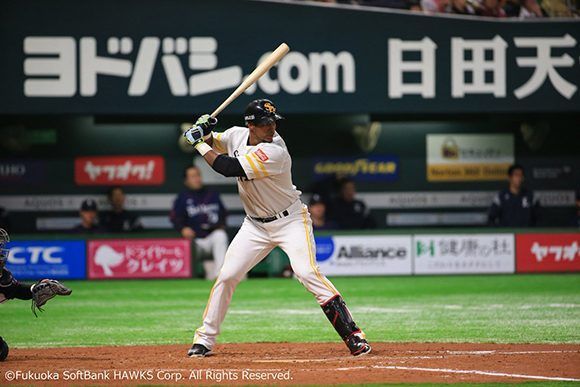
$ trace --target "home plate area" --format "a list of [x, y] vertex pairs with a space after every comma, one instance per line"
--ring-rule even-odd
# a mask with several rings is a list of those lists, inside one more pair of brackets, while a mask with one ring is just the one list
[[374, 343], [372, 354], [360, 357], [351, 357], [341, 343], [233, 343], [217, 345], [213, 356], [202, 358], [190, 358], [186, 356], [187, 345], [94, 347], [34, 349], [12, 349], [9, 360], [0, 364], [3, 378], [7, 381], [7, 371], [21, 371], [10, 383], [23, 383], [40, 382], [61, 384], [70, 380], [77, 384], [145, 384], [175, 383], [216, 384], [318, 384], [363, 383], [456, 383], [547, 381], [580, 381], [580, 345], [522, 344]]

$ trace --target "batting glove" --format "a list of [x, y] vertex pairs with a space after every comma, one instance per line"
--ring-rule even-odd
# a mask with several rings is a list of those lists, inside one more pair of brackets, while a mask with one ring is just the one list
[[194, 125], [200, 127], [203, 131], [203, 133], [204, 137], [209, 135], [216, 126], [218, 121], [217, 118], [212, 117], [208, 114], [205, 114], [200, 117], [197, 120]]
[[193, 146], [195, 146], [200, 143], [204, 142], [204, 138], [203, 140], [204, 134], [203, 129], [199, 126], [193, 126], [193, 127], [186, 131], [183, 135], [188, 143], [192, 145]]

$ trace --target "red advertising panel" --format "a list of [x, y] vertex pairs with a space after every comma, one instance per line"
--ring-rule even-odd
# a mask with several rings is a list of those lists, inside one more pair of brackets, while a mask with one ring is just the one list
[[580, 271], [580, 233], [570, 234], [520, 234], [516, 236], [517, 266], [517, 272], [563, 272]]
[[165, 169], [163, 156], [92, 156], [90, 157], [80, 157], [75, 159], [75, 182], [79, 185], [158, 185], [163, 183], [165, 179]]
[[94, 240], [88, 242], [88, 267], [90, 279], [137, 278], [190, 278], [192, 273], [191, 264], [190, 244], [187, 240], [179, 239], [136, 239], [132, 240]]

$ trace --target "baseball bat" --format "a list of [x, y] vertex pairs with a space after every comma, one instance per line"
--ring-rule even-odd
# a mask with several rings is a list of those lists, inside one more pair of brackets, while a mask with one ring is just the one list
[[251, 72], [248, 76], [231, 94], [210, 116], [215, 118], [215, 117], [248, 88], [253, 84], [272, 67], [288, 53], [290, 49], [286, 43], [282, 43], [263, 61]]

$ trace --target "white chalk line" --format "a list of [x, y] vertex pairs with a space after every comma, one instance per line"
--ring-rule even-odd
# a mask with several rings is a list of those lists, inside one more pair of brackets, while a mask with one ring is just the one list
[[[434, 368], [414, 367], [402, 366], [391, 366], [371, 365], [370, 368], [381, 369], [402, 370], [432, 372], [462, 374], [471, 374], [489, 376], [495, 376], [528, 379], [559, 381], [580, 381], [580, 379], [560, 377], [541, 376], [533, 375], [516, 374], [495, 372], [475, 370], [463, 370]], [[258, 369], [243, 368], [239, 369], [227, 369], [230, 370], [239, 371], [248, 370], [266, 372], [278, 372], [287, 371], [284, 369]], [[352, 367], [345, 367], [335, 368], [339, 371], [348, 371], [360, 369], [366, 369], [370, 366], [356, 366]], [[191, 369], [175, 368], [168, 368], [162, 370], [167, 371], [188, 372], [192, 371]], [[318, 369], [301, 369], [301, 371], [321, 371]], [[111, 369], [112, 371], [116, 369]]]
[[258, 363], [299, 363], [322, 362], [327, 362], [345, 360], [345, 359], [346, 358], [342, 357], [341, 358], [337, 358], [317, 359], [267, 359], [253, 360], [253, 362]]
[[510, 351], [492, 350], [487, 351], [446, 351], [447, 354], [454, 355], [481, 355], [481, 356], [497, 354], [498, 355], [508, 355], [531, 354], [546, 354], [569, 353], [580, 353], [580, 350], [549, 350], [527, 351]]
[[[517, 355], [540, 354], [552, 354], [575, 353], [580, 353], [580, 351], [574, 350], [555, 350], [533, 351], [498, 351], [494, 350], [482, 351], [448, 351], [444, 351], [445, 355], [427, 355], [407, 356], [399, 356], [393, 355], [387, 356], [373, 355], [360, 358], [365, 360], [374, 359], [400, 359], [404, 360], [413, 359], [440, 359], [445, 358], [446, 355], [456, 356], [473, 355], [479, 356], [498, 355]], [[284, 359], [263, 359], [253, 360], [253, 362], [262, 363], [295, 363], [318, 362], [329, 362], [347, 360], [352, 360], [352, 357], [329, 357], [331, 358], [308, 359], [301, 358], [297, 359], [288, 358]], [[422, 351], [405, 351], [405, 353], [413, 353], [420, 352]]]
[[[269, 359], [253, 360], [253, 362], [260, 363], [298, 363], [321, 362], [331, 362], [349, 360], [358, 360], [359, 358], [345, 357], [333, 357], [335, 358], [311, 359]], [[438, 355], [434, 356], [365, 356], [360, 358], [366, 360], [379, 359], [403, 360], [416, 359], [441, 359], [446, 358], [442, 355]]]
[[[399, 370], [420, 371], [441, 373], [464, 374], [471, 374], [489, 376], [508, 377], [512, 378], [531, 379], [543, 380], [560, 381], [580, 381], [580, 379], [561, 377], [540, 376], [534, 375], [515, 374], [485, 371], [475, 370], [462, 370], [438, 368], [411, 367], [403, 366], [387, 366], [373, 365], [369, 367], [371, 368], [382, 369]], [[339, 371], [346, 371], [369, 368], [364, 366], [356, 366], [354, 367], [347, 367], [335, 368]]]
[[[430, 304], [426, 305], [422, 304], [409, 307], [401, 306], [403, 307], [352, 307], [352, 312], [359, 314], [379, 313], [404, 314], [411, 314], [422, 313], [426, 310], [470, 310], [493, 311], [500, 309], [514, 309], [514, 305], [504, 304], [470, 305], [452, 304]], [[298, 308], [276, 309], [271, 310], [272, 314], [289, 315], [316, 315], [320, 314], [320, 309], [312, 307], [313, 308]], [[530, 309], [552, 308], [563, 309], [571, 309], [580, 308], [580, 304], [550, 303], [552, 304], [526, 304], [515, 307], [515, 309], [525, 310]], [[260, 309], [233, 309], [227, 312], [231, 314], [248, 315], [258, 315], [264, 312]]]

